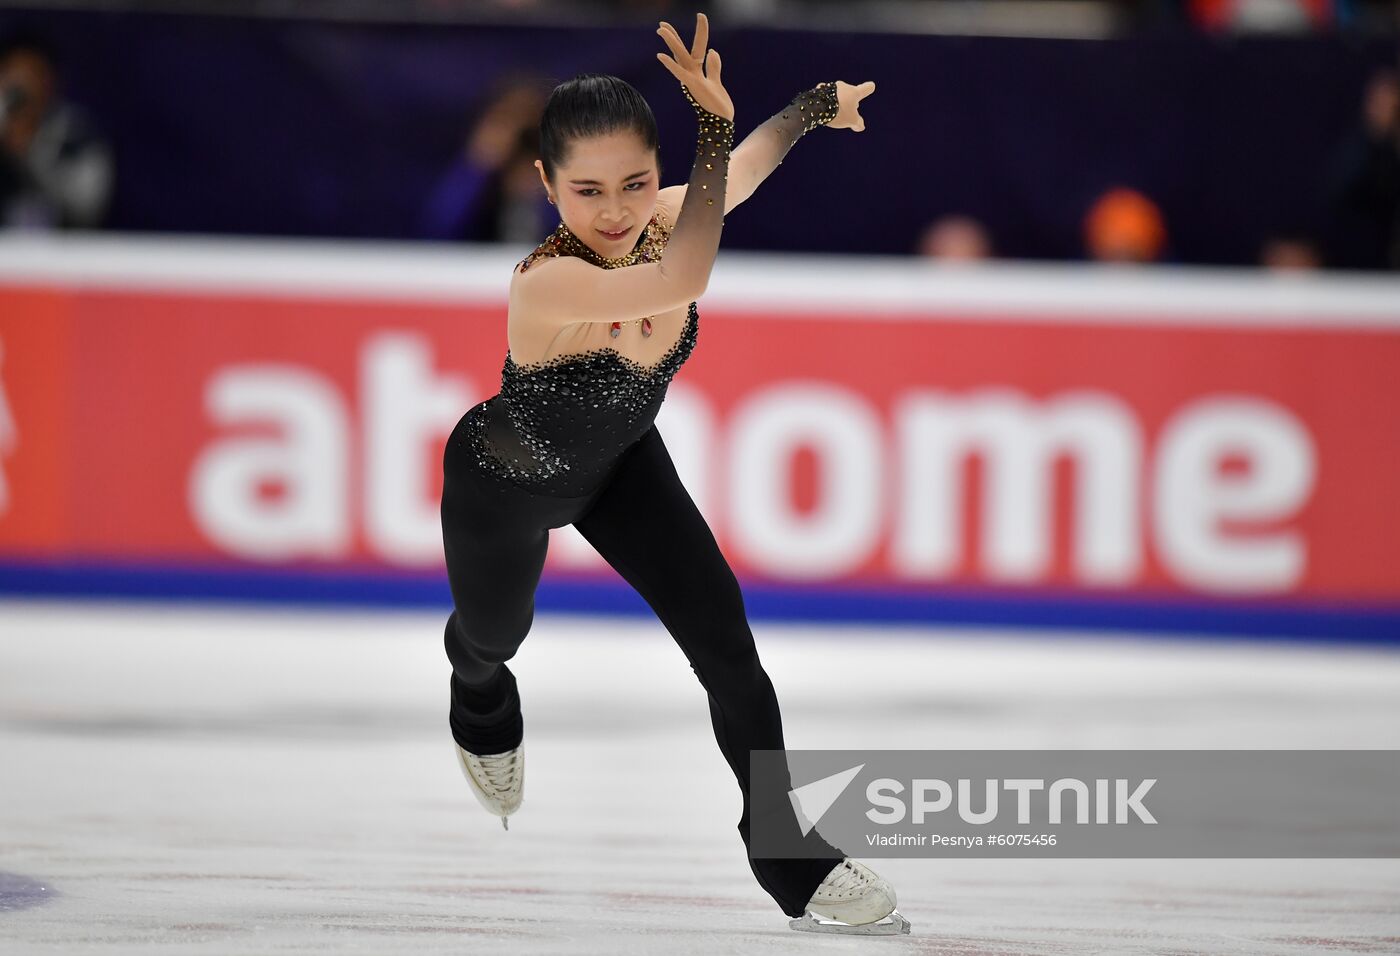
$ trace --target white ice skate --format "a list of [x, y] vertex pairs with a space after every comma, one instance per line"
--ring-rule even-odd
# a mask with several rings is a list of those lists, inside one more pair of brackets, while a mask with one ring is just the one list
[[501, 817], [504, 829], [508, 829], [508, 816], [518, 810], [523, 798], [523, 780], [524, 766], [523, 745], [505, 753], [490, 755], [476, 755], [466, 751], [454, 741], [459, 764], [477, 799], [488, 812]]
[[816, 890], [802, 917], [790, 920], [789, 926], [794, 930], [852, 935], [896, 935], [909, 933], [911, 924], [895, 909], [897, 901], [893, 887], [863, 864], [847, 858], [833, 868]]

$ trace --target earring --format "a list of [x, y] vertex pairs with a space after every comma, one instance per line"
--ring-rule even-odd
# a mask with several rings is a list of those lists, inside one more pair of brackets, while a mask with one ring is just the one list
[[551, 196], [547, 196], [548, 200], [551, 204], [556, 204], [554, 198]]

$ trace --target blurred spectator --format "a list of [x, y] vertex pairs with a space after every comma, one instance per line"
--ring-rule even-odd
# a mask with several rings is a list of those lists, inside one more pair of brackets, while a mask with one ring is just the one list
[[1260, 254], [1260, 264], [1271, 271], [1282, 272], [1306, 271], [1319, 269], [1322, 264], [1321, 256], [1315, 243], [1303, 236], [1282, 235], [1269, 238], [1263, 243]]
[[48, 42], [35, 34], [14, 34], [0, 41], [0, 227], [29, 229], [92, 228], [102, 224], [112, 191], [113, 163], [110, 147], [100, 138], [82, 110], [59, 97], [58, 59]]
[[1371, 78], [1363, 98], [1362, 121], [1338, 151], [1332, 196], [1349, 238], [1360, 246], [1349, 251], [1355, 258], [1350, 264], [1366, 268], [1400, 268], [1400, 78], [1392, 70], [1382, 70]]
[[1086, 250], [1092, 260], [1118, 262], [1147, 262], [1157, 260], [1165, 249], [1167, 234], [1162, 216], [1156, 204], [1139, 192], [1125, 187], [1114, 187], [1102, 194], [1091, 207], [1084, 220]]
[[993, 257], [992, 244], [987, 230], [977, 219], [963, 215], [949, 215], [940, 218], [929, 224], [922, 233], [917, 244], [917, 251], [920, 256], [953, 261], [978, 261]]
[[534, 164], [539, 154], [538, 126], [548, 92], [535, 77], [512, 77], [503, 82], [470, 132], [453, 166], [440, 178], [420, 216], [419, 235], [426, 239], [534, 243], [557, 224], [557, 211], [549, 204]]

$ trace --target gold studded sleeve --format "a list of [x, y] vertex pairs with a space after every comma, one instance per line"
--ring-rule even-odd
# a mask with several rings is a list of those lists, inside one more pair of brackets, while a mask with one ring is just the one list
[[688, 88], [682, 85], [681, 90], [696, 112], [698, 120], [696, 156], [684, 199], [661, 259], [662, 272], [690, 290], [690, 298], [698, 297], [706, 287], [718, 250], [723, 223], [730, 154], [733, 146], [734, 122], [704, 109], [693, 97]]
[[778, 164], [799, 138], [819, 125], [825, 125], [837, 116], [839, 109], [835, 82], [825, 81], [795, 96], [790, 103], [758, 128], [776, 131], [780, 150], [777, 160]]

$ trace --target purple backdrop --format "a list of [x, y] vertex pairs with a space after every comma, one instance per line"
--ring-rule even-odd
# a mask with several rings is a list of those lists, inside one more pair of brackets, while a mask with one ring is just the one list
[[[1370, 70], [1393, 56], [1393, 43], [1332, 38], [1220, 40], [1185, 33], [1100, 42], [779, 31], [715, 24], [712, 39], [725, 56], [725, 81], [737, 105], [739, 137], [819, 79], [876, 80], [880, 88], [863, 106], [866, 132], [818, 129], [800, 142], [779, 171], [726, 225], [726, 248], [908, 253], [923, 225], [944, 212], [967, 212], [987, 221], [1002, 253], [1027, 258], [1079, 256], [1082, 213], [1095, 194], [1117, 182], [1141, 188], [1163, 205], [1172, 235], [1170, 258], [1193, 263], [1253, 262], [1261, 238], [1275, 230], [1309, 230], [1324, 237], [1334, 263], [1353, 264], [1352, 227], [1329, 212], [1323, 191], [1340, 144], [1358, 121], [1361, 92]], [[533, 68], [558, 81], [580, 72], [613, 72], [637, 86], [652, 104], [661, 128], [665, 185], [685, 181], [693, 152], [694, 119], [673, 78], [653, 58], [661, 43], [648, 26], [580, 31], [519, 26], [382, 25], [59, 11], [23, 15], [51, 33], [65, 59], [65, 83], [71, 97], [88, 108], [117, 148], [118, 186], [110, 226], [131, 230], [381, 237], [409, 237], [430, 190], [454, 157], [493, 77], [506, 69]], [[0, 29], [16, 21], [15, 11], [3, 11]]]

